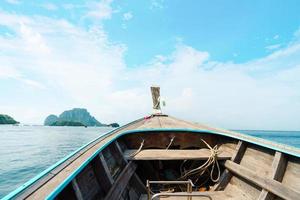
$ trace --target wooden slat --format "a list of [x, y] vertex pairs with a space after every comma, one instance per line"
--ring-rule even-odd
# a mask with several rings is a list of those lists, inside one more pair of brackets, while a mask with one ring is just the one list
[[300, 195], [300, 193], [293, 190], [285, 186], [281, 183], [277, 181], [267, 178], [262, 177], [254, 172], [253, 172], [245, 167], [244, 167], [229, 160], [225, 162], [225, 166], [228, 170], [237, 175], [251, 182], [264, 189], [284, 199], [291, 200], [299, 199]]
[[102, 154], [95, 158], [94, 162], [92, 162], [93, 169], [99, 184], [101, 188], [104, 192], [105, 193], [107, 193], [112, 185], [113, 184], [113, 180], [111, 176], [106, 163]]
[[87, 199], [91, 199], [101, 195], [101, 189], [99, 183], [92, 165], [87, 165], [84, 169], [84, 170], [79, 173], [73, 180], [72, 185], [76, 194], [77, 198]]
[[113, 185], [109, 191], [105, 198], [105, 200], [120, 199], [121, 196], [123, 192], [127, 186], [137, 167], [135, 163], [134, 165], [133, 161], [129, 162], [121, 173], [118, 177]]
[[77, 182], [75, 177], [72, 181], [72, 185], [77, 199], [79, 200], [83, 200], [83, 196], [79, 187], [78, 183]]
[[109, 147], [109, 150], [113, 156], [116, 160], [116, 161], [120, 166], [124, 167], [126, 165], [125, 158], [124, 159], [123, 154], [118, 144], [117, 145], [117, 141], [113, 142]]
[[[274, 158], [272, 165], [272, 171], [270, 177], [270, 179], [272, 179], [280, 182], [282, 179], [286, 168], [287, 160], [283, 153], [279, 152], [276, 152]], [[264, 189], [263, 189], [258, 199], [261, 200], [268, 200], [273, 199], [273, 194]]]
[[[206, 160], [210, 157], [211, 153], [209, 149], [189, 150], [179, 150], [167, 149], [169, 150], [161, 149], [145, 149], [147, 150], [142, 150], [134, 156], [130, 156], [138, 150], [126, 150], [124, 153], [125, 158], [129, 160], [189, 160], [187, 159], [196, 160]], [[218, 156], [219, 161], [220, 160], [224, 160], [229, 159], [231, 158], [231, 154], [227, 152], [221, 152]]]
[[[146, 186], [143, 183], [140, 179], [138, 175], [135, 173], [134, 172], [133, 179], [134, 179], [137, 186], [141, 192], [146, 192], [147, 190]], [[116, 142], [115, 140], [114, 144], [117, 150], [117, 152], [120, 156], [120, 160], [121, 159], [123, 163], [128, 164], [128, 162], [124, 157], [122, 150], [117, 140]]]
[[102, 153], [100, 153], [99, 156], [103, 170], [104, 170], [104, 173], [107, 179], [109, 184], [112, 185], [114, 181], [112, 175], [111, 175], [108, 167], [104, 157]]
[[281, 182], [286, 168], [287, 162], [287, 160], [284, 154], [280, 152], [276, 152], [272, 166], [273, 172], [271, 178], [280, 182]]
[[[245, 142], [241, 141], [239, 141], [236, 147], [236, 150], [231, 159], [231, 161], [235, 162], [236, 163], [240, 163], [241, 160], [245, 152], [247, 146]], [[232, 174], [226, 168], [223, 173], [221, 175], [219, 183], [218, 183], [214, 186], [213, 190], [223, 190], [229, 182], [232, 176]]]

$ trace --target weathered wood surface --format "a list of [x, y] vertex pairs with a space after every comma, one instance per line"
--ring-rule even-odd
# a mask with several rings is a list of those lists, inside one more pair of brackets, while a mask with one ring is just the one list
[[92, 199], [98, 196], [101, 192], [99, 184], [96, 177], [93, 169], [92, 166], [88, 165], [80, 174], [77, 175], [75, 179], [72, 180], [72, 184], [76, 195], [78, 199]]
[[92, 163], [96, 177], [101, 188], [104, 192], [105, 193], [107, 193], [112, 185], [114, 181], [110, 173], [107, 165], [103, 155], [100, 153], [95, 159]]
[[[284, 154], [280, 152], [276, 152], [274, 156], [273, 162], [272, 165], [272, 171], [269, 178], [280, 182], [282, 179], [286, 168], [287, 160]], [[263, 189], [258, 199], [261, 200], [268, 200], [273, 199], [274, 195], [266, 190], [264, 189]]]
[[269, 177], [271, 174], [272, 168], [272, 164], [274, 156], [275, 151], [273, 150], [262, 147], [257, 146], [252, 144], [248, 144], [247, 148], [240, 163], [240, 165], [245, 167], [251, 170], [256, 172], [258, 174], [263, 177]]
[[300, 195], [300, 193], [295, 191], [290, 188], [285, 186], [281, 183], [277, 181], [268, 178], [262, 177], [256, 173], [242, 166], [231, 161], [226, 161], [225, 163], [225, 167], [233, 173], [241, 177], [242, 177], [251, 182], [262, 188], [266, 189], [267, 191], [271, 192], [279, 197], [284, 198], [282, 199], [292, 200], [299, 199]]
[[295, 190], [296, 191], [300, 191], [300, 159], [296, 157], [288, 156], [288, 160], [285, 172], [283, 177], [282, 184], [283, 184]]
[[[148, 149], [165, 149], [169, 145], [172, 138], [174, 138], [173, 142], [169, 149], [169, 150], [174, 149], [198, 149], [207, 148], [206, 144], [200, 139], [204, 139], [209, 145], [214, 146], [216, 145], [218, 140], [216, 139], [218, 136], [203, 133], [203, 134], [192, 133], [180, 132], [162, 132], [150, 133], [146, 132], [148, 133], [143, 133], [129, 134], [123, 137], [124, 141], [126, 144], [128, 149], [139, 149], [143, 139], [144, 140], [144, 144], [142, 148], [143, 150]], [[219, 151], [224, 151], [229, 152], [225, 148]]]
[[[145, 185], [141, 180], [137, 174], [135, 172], [132, 178], [134, 181], [137, 188], [140, 192], [146, 192], [147, 190], [146, 186]], [[123, 161], [121, 162], [125, 163], [127, 166], [128, 162], [123, 155], [123, 152], [118, 142], [116, 141], [115, 140], [114, 144], [117, 150], [117, 154], [119, 154], [119, 158]]]
[[[189, 150], [176, 150], [152, 149], [148, 149], [142, 150], [136, 154], [137, 155], [131, 156], [131, 155], [138, 151], [136, 149], [134, 150], [126, 150], [124, 153], [125, 158], [129, 160], [206, 160], [211, 156], [211, 152], [209, 149]], [[231, 154], [230, 154], [226, 152], [221, 152], [218, 156], [219, 161], [220, 160], [224, 160], [231, 159]]]
[[76, 180], [76, 179], [75, 177], [72, 181], [72, 186], [76, 196], [77, 200], [83, 200], [83, 198], [84, 200], [83, 195]]
[[121, 198], [123, 192], [127, 186], [131, 178], [135, 172], [137, 166], [133, 162], [129, 162], [118, 177], [113, 185], [109, 191], [105, 198], [105, 200], [120, 199], [120, 196]]
[[[244, 154], [247, 147], [247, 146], [246, 142], [240, 141], [239, 141], [236, 147], [236, 150], [231, 159], [231, 161], [236, 162], [234, 163], [239, 163], [241, 160]], [[223, 173], [221, 175], [219, 182], [214, 186], [213, 190], [223, 190], [229, 182], [232, 176], [232, 175], [226, 168]]]
[[258, 197], [261, 192], [261, 188], [253, 183], [239, 176], [235, 176], [233, 175], [229, 182], [226, 186], [224, 190], [227, 193], [234, 194], [238, 199], [245, 200], [257, 200]]
[[110, 172], [104, 157], [102, 153], [100, 153], [99, 156], [101, 164], [101, 168], [99, 168], [103, 170], [102, 172], [104, 176], [103, 179], [105, 176], [105, 180], [107, 180], [108, 184], [112, 185], [114, 181], [112, 176]]

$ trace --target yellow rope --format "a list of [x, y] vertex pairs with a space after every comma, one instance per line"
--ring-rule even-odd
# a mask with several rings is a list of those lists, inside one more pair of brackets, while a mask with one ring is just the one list
[[[208, 170], [209, 167], [212, 166], [212, 168], [210, 172], [210, 177], [213, 182], [215, 182], [219, 181], [220, 175], [220, 169], [217, 157], [219, 153], [218, 147], [217, 145], [212, 148], [207, 142], [202, 139], [201, 139], [204, 144], [210, 149], [211, 154], [206, 162], [200, 166], [196, 168], [189, 170], [182, 175], [180, 179], [184, 179], [188, 177], [189, 176], [197, 174], [200, 176], [203, 175], [206, 170]], [[217, 172], [218, 174], [216, 178], [213, 177], [213, 175], [215, 168], [215, 164], [217, 167]]]

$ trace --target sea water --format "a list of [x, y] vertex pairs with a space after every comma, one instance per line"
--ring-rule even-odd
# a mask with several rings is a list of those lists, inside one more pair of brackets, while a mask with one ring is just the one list
[[[0, 198], [4, 196], [41, 172], [58, 161], [83, 145], [110, 130], [112, 130], [108, 128], [91, 127], [87, 128], [81, 127], [58, 127], [36, 126], [22, 126], [0, 125]], [[300, 131], [255, 131], [248, 130], [240, 132], [261, 138], [266, 139], [300, 148]]]
[[7, 194], [38, 174], [61, 159], [85, 144], [98, 137], [112, 129], [108, 128], [91, 127], [87, 128], [81, 127], [59, 127], [37, 126], [21, 126], [1, 125], [0, 128], [0, 198]]

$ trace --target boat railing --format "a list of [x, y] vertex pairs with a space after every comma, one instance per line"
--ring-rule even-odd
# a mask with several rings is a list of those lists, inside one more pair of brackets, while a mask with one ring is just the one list
[[[194, 186], [193, 182], [189, 179], [186, 181], [151, 181], [147, 180], [146, 187], [147, 188], [148, 200], [151, 200], [157, 198], [155, 197], [164, 196], [175, 196], [179, 194], [186, 194], [184, 195], [178, 195], [181, 196], [187, 196], [187, 198], [188, 200], [192, 200], [192, 196], [200, 196], [198, 195], [192, 195], [192, 187], [194, 187]], [[151, 198], [151, 188], [150, 184], [186, 184], [187, 186], [187, 192], [185, 193], [168, 193], [166, 192], [154, 194]]]
[[179, 192], [181, 193], [176, 192], [178, 193], [158, 193], [153, 195], [151, 199], [151, 200], [155, 200], [157, 198], [162, 196], [167, 197], [173, 196], [180, 197], [187, 197], [191, 199], [193, 195], [194, 196], [201, 197], [205, 197], [209, 199], [209, 200], [213, 200], [212, 199], [209, 195], [205, 194], [195, 193]]

